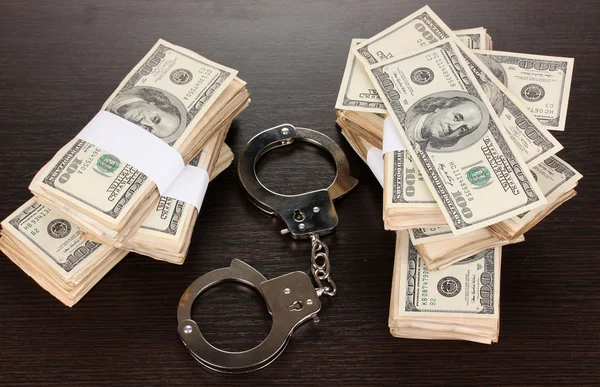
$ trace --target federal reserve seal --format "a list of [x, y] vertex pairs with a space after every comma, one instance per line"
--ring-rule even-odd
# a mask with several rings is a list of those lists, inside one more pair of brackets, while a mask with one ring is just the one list
[[50, 236], [54, 238], [59, 239], [66, 237], [70, 233], [71, 229], [71, 225], [67, 220], [61, 219], [55, 219], [48, 224], [47, 231]]
[[440, 294], [446, 297], [453, 297], [457, 295], [461, 290], [461, 285], [460, 281], [456, 278], [451, 276], [448, 276], [441, 279], [438, 283], [437, 288]]
[[541, 100], [545, 95], [545, 91], [541, 85], [535, 84], [532, 83], [524, 86], [521, 91], [521, 96], [527, 101], [532, 102], [536, 102]]
[[117, 170], [120, 164], [120, 160], [116, 156], [109, 154], [105, 154], [100, 157], [97, 162], [97, 167], [99, 171], [106, 173], [111, 173]]
[[423, 66], [412, 71], [411, 75], [411, 79], [415, 84], [420, 85], [425, 85], [431, 83], [434, 78], [434, 74], [432, 70]]
[[170, 75], [170, 80], [174, 83], [178, 85], [181, 85], [189, 83], [192, 79], [193, 78], [192, 74], [189, 70], [181, 68], [182, 69], [177, 69], [172, 71]]
[[480, 187], [485, 186], [489, 182], [491, 178], [491, 174], [487, 168], [483, 166], [472, 167], [467, 173], [466, 176], [470, 183], [476, 186]]

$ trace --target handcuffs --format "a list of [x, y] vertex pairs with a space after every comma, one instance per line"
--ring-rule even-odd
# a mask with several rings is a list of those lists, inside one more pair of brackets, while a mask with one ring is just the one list
[[[312, 244], [311, 257], [311, 270], [317, 287], [313, 285], [308, 275], [300, 271], [293, 272], [268, 280], [258, 271], [240, 260], [234, 258], [229, 267], [214, 270], [198, 278], [185, 291], [180, 300], [177, 313], [179, 337], [192, 355], [199, 363], [215, 371], [227, 373], [239, 373], [255, 371], [268, 365], [282, 353], [296, 327], [312, 318], [318, 322], [317, 312], [321, 309], [320, 296], [335, 296], [337, 288], [330, 275], [329, 249], [318, 237], [332, 231], [339, 221], [332, 201], [340, 198], [354, 188], [358, 181], [350, 175], [349, 164], [341, 148], [330, 138], [314, 130], [284, 124], [263, 131], [249, 140], [239, 160], [238, 167], [239, 180], [248, 197], [258, 208], [271, 215], [276, 215], [284, 221], [286, 228], [281, 230], [281, 234], [289, 234], [295, 239], [310, 239]], [[191, 315], [193, 303], [206, 289], [225, 281], [236, 281], [255, 288], [264, 298], [273, 320], [271, 330], [264, 341], [250, 350], [238, 352], [225, 351], [212, 346], [204, 337]], [[269, 190], [258, 180], [255, 168], [258, 161], [269, 150], [291, 144], [295, 141], [304, 141], [322, 147], [333, 156], [337, 170], [335, 179], [330, 187], [296, 195], [284, 195]]]

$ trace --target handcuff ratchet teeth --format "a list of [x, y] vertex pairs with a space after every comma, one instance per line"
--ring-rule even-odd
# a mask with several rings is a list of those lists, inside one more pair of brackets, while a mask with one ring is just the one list
[[[330, 275], [329, 249], [320, 239], [319, 235], [330, 233], [339, 221], [332, 201], [345, 195], [359, 182], [350, 175], [348, 161], [340, 147], [328, 137], [316, 131], [285, 124], [260, 132], [248, 142], [239, 160], [238, 167], [239, 180], [250, 200], [263, 211], [280, 217], [288, 227], [281, 234], [290, 234], [295, 239], [311, 238], [311, 270], [317, 287], [313, 286], [311, 280], [304, 272], [296, 271], [268, 280], [258, 271], [242, 261], [234, 259], [229, 267], [214, 270], [198, 278], [186, 290], [180, 300], [178, 310], [178, 334], [193, 357], [201, 364], [215, 371], [227, 373], [239, 373], [255, 371], [268, 365], [282, 353], [295, 329], [304, 322], [312, 318], [318, 322], [317, 312], [322, 308], [319, 297], [336, 295], [336, 287]], [[208, 343], [191, 317], [191, 310], [194, 302], [206, 289], [225, 281], [236, 281], [255, 288], [264, 298], [273, 320], [271, 329], [267, 337], [261, 344], [247, 351], [233, 352], [221, 350]], [[309, 142], [325, 149], [333, 156], [337, 170], [334, 182], [327, 188], [296, 195], [284, 195], [269, 190], [258, 180], [255, 168], [259, 158], [271, 149], [290, 144], [297, 140]]]

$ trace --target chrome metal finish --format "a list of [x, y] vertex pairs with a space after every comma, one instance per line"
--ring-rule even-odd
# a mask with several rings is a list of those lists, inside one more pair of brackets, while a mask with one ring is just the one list
[[[294, 239], [309, 238], [311, 234], [316, 233], [323, 235], [330, 232], [337, 225], [338, 219], [332, 201], [347, 194], [359, 182], [351, 176], [348, 162], [342, 150], [333, 140], [319, 132], [304, 128], [297, 128], [287, 123], [264, 131], [253, 137], [246, 146], [238, 162], [238, 173], [240, 182], [250, 200], [259, 208], [269, 214], [279, 216], [285, 223], [287, 229]], [[318, 146], [328, 151], [333, 158], [336, 166], [336, 176], [330, 187], [297, 195], [285, 195], [269, 190], [258, 180], [255, 169], [257, 162], [269, 150], [294, 143], [294, 141], [305, 141]]]
[[[294, 330], [303, 323], [311, 319], [318, 321], [317, 314], [322, 307], [309, 277], [305, 273], [297, 271], [269, 280], [264, 277], [252, 267], [235, 258], [229, 267], [215, 270], [200, 277], [187, 288], [178, 305], [178, 333], [181, 340], [195, 359], [201, 364], [215, 371], [226, 373], [241, 373], [255, 371], [268, 365], [280, 355], [285, 348]], [[271, 329], [267, 337], [261, 344], [247, 351], [235, 352], [226, 351], [216, 348], [206, 341], [195, 321], [191, 319], [191, 309], [196, 298], [209, 288], [224, 281], [237, 281], [253, 287], [262, 294], [273, 320]]]

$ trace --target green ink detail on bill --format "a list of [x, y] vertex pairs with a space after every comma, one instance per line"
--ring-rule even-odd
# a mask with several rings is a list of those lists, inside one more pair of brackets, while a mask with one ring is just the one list
[[467, 173], [467, 178], [473, 185], [478, 186], [482, 186], [486, 185], [489, 181], [491, 177], [489, 170], [485, 167], [479, 166], [470, 169]]
[[117, 170], [120, 164], [120, 160], [116, 157], [114, 155], [106, 154], [100, 157], [97, 162], [97, 166], [100, 171], [107, 173], [111, 173]]

